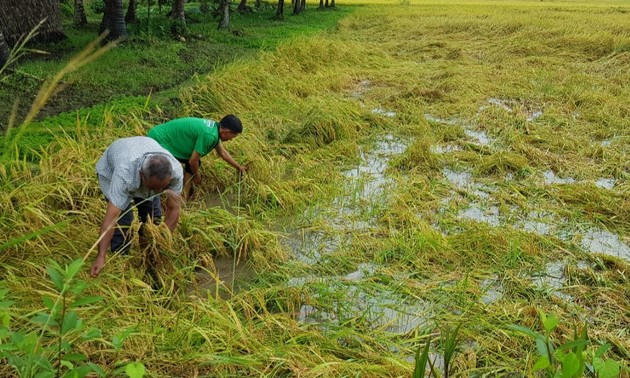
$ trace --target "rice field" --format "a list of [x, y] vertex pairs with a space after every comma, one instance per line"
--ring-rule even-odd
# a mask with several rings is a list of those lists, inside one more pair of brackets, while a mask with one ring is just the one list
[[[563, 351], [580, 349], [588, 376], [630, 376], [630, 153], [630, 3], [619, 1], [413, 1], [352, 2], [356, 10], [328, 32], [292, 40], [275, 49], [221, 68], [181, 94], [185, 114], [216, 119], [227, 113], [237, 114], [244, 122], [244, 134], [226, 145], [233, 157], [250, 167], [243, 179], [214, 155], [203, 159], [204, 184], [185, 208], [177, 230], [172, 236], [161, 227], [152, 228], [153, 249], [148, 257], [140, 254], [137, 244], [129, 256], [111, 256], [97, 280], [87, 275], [105, 206], [94, 175], [94, 164], [106, 146], [116, 138], [147, 133], [152, 115], [142, 109], [117, 118], [105, 113], [101, 126], [89, 129], [85, 118], [64, 126], [73, 136], [57, 135], [55, 145], [41, 152], [38, 166], [17, 160], [0, 168], [0, 277], [0, 339], [14, 357], [0, 366], [0, 376], [32, 377], [44, 369], [60, 376], [81, 365], [93, 376], [139, 376], [136, 369], [151, 377], [380, 377], [437, 376], [553, 376], [556, 367], [571, 365]], [[430, 365], [419, 369], [419, 353], [426, 345]], [[552, 367], [542, 367], [539, 355], [546, 351]], [[589, 344], [573, 341], [587, 328]], [[532, 334], [548, 335], [540, 345]]]

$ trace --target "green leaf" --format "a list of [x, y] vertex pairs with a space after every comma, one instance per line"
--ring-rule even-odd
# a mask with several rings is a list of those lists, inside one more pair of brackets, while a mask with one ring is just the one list
[[420, 349], [420, 345], [416, 352], [415, 361], [415, 365], [413, 374], [412, 378], [422, 378], [425, 376], [427, 364], [429, 360], [429, 353], [431, 337], [429, 336], [428, 340], [427, 340], [421, 354]]
[[60, 324], [49, 315], [51, 314], [42, 313], [38, 313], [30, 319], [31, 322], [36, 324], [52, 326], [56, 326]]
[[533, 331], [533, 330], [523, 326], [512, 324], [511, 324], [506, 327], [509, 329], [517, 332], [522, 333], [531, 337], [534, 338], [542, 337], [542, 335]]
[[63, 321], [61, 329], [61, 334], [64, 335], [70, 331], [78, 328], [78, 324], [79, 320], [77, 313], [73, 311], [68, 311], [65, 315]]
[[59, 272], [55, 269], [54, 268], [49, 266], [47, 269], [48, 274], [55, 285], [56, 289], [61, 292], [63, 289], [64, 284], [63, 279]]
[[144, 376], [145, 372], [145, 368], [143, 364], [139, 362], [133, 362], [135, 363], [130, 363], [126, 365], [125, 369], [125, 373], [127, 374], [129, 378], [141, 378]]
[[603, 343], [605, 344], [601, 345], [595, 353], [595, 356], [598, 357], [602, 357], [611, 347], [612, 346], [608, 343]]
[[547, 356], [540, 356], [534, 365], [533, 370], [534, 371], [542, 370], [547, 368], [550, 366], [550, 362]]
[[86, 341], [93, 339], [98, 338], [102, 336], [102, 333], [100, 329], [96, 328], [92, 327], [94, 328], [90, 328], [86, 333], [82, 335], [82, 339]]
[[593, 364], [597, 372], [598, 372], [599, 378], [611, 378], [618, 377], [620, 373], [620, 367], [618, 363], [613, 360], [609, 359], [604, 361], [605, 360], [598, 359], [601, 361], [600, 364], [596, 365], [595, 362]]
[[64, 355], [62, 359], [68, 361], [83, 361], [87, 359], [86, 355], [85, 355], [81, 353], [70, 353], [72, 354], [68, 354]]
[[16, 303], [13, 301], [0, 301], [0, 309], [2, 309], [6, 310], [10, 308], [12, 304]]
[[552, 352], [549, 350], [549, 346], [545, 340], [541, 338], [536, 338], [535, 343], [538, 351], [540, 355], [548, 356]]
[[569, 352], [565, 357], [562, 363], [562, 378], [570, 378], [575, 376], [579, 369], [580, 364], [578, 358], [573, 352]]
[[74, 308], [94, 303], [101, 301], [105, 297], [99, 296], [90, 296], [86, 297], [80, 298], [74, 301], [70, 306], [70, 308]]
[[83, 260], [81, 259], [77, 259], [72, 262], [67, 266], [65, 275], [67, 280], [73, 277], [78, 273], [81, 268], [83, 264]]
[[543, 325], [547, 333], [551, 333], [557, 326], [559, 322], [559, 321], [558, 317], [554, 314], [549, 314], [543, 321]]
[[84, 290], [87, 286], [87, 282], [83, 280], [77, 280], [74, 284], [70, 289], [70, 290], [75, 296], [79, 296]]
[[43, 304], [45, 305], [48, 310], [52, 311], [55, 305], [55, 300], [49, 296], [43, 296], [42, 299]]

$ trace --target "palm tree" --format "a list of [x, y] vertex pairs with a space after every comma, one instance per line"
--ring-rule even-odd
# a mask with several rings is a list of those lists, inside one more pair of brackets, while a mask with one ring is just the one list
[[102, 21], [99, 30], [100, 34], [108, 30], [109, 33], [103, 42], [106, 42], [116, 40], [124, 40], [127, 36], [127, 32], [124, 17], [124, 9], [122, 0], [104, 0], [105, 8]]
[[81, 27], [86, 25], [87, 24], [87, 20], [84, 8], [83, 0], [75, 0], [74, 3], [74, 26], [77, 27]]
[[2, 70], [1, 69], [8, 60], [10, 53], [9, 47], [8, 46], [4, 38], [2, 31], [0, 31], [0, 71]]
[[170, 12], [173, 23], [171, 29], [174, 34], [186, 34], [186, 29], [185, 10], [184, 6], [187, 0], [174, 0], [172, 5], [171, 14]]
[[2, 0], [0, 8], [0, 31], [4, 36], [5, 43], [9, 46], [13, 46], [18, 40], [22, 36], [26, 35], [45, 19], [38, 31], [38, 35], [32, 39], [42, 42], [49, 42], [58, 41], [66, 37], [62, 30], [60, 6], [59, 1], [41, 0]]
[[230, 0], [220, 0], [220, 6], [219, 10], [221, 17], [218, 27], [218, 29], [229, 29], [230, 17], [229, 12]]

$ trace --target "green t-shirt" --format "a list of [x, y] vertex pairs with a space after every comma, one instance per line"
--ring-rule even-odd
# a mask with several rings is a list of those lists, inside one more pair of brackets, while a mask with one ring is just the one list
[[193, 151], [197, 151], [201, 156], [205, 156], [220, 143], [219, 134], [219, 123], [207, 119], [189, 117], [176, 119], [170, 121], [153, 127], [149, 132], [147, 136], [155, 140], [163, 147], [179, 159], [187, 160], [191, 158]]

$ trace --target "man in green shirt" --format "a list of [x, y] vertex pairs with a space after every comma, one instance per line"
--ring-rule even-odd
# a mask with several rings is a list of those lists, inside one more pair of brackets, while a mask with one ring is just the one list
[[219, 122], [201, 118], [192, 117], [175, 119], [154, 127], [148, 132], [147, 136], [155, 140], [178, 160], [185, 165], [184, 172], [184, 196], [188, 197], [192, 187], [192, 182], [198, 186], [201, 182], [201, 177], [199, 173], [200, 159], [214, 149], [221, 158], [241, 172], [245, 172], [246, 168], [235, 161], [221, 143], [232, 139], [242, 133], [242, 124], [239, 118], [231, 114], [226, 116]]

